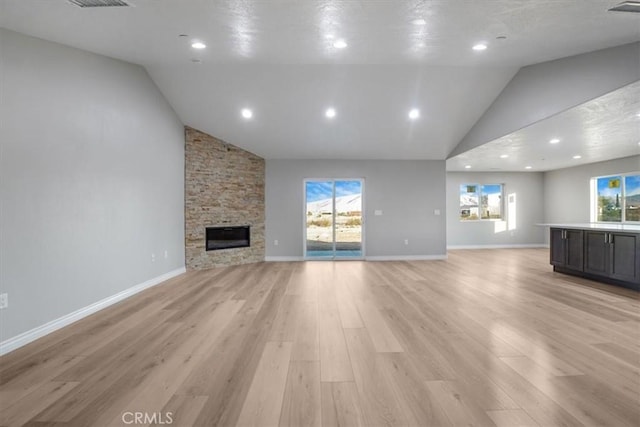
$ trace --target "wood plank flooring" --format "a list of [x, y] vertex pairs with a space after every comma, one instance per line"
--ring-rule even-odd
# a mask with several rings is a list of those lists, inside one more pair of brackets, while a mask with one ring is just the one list
[[112, 426], [135, 425], [216, 426], [576, 426], [581, 425], [640, 426], [640, 306], [639, 293], [551, 272], [546, 249], [509, 250], [451, 251], [447, 261], [262, 263], [187, 273], [137, 295], [0, 358], [0, 426]]

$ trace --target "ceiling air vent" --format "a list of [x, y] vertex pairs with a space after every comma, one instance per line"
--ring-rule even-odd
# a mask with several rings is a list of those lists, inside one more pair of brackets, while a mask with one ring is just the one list
[[631, 12], [640, 13], [640, 1], [625, 1], [610, 9], [608, 9], [609, 11], [624, 12]]
[[71, 3], [78, 6], [83, 8], [102, 7], [114, 7], [129, 6], [129, 4], [122, 0], [67, 0]]

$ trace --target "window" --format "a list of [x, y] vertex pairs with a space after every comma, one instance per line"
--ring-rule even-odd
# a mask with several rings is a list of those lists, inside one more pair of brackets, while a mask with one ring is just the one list
[[501, 220], [503, 215], [502, 198], [503, 187], [502, 184], [487, 184], [483, 185], [477, 184], [462, 184], [460, 187], [460, 220], [464, 221], [485, 220]]
[[625, 176], [624, 182], [625, 196], [624, 194], [625, 217], [626, 221], [640, 222], [640, 174], [636, 175], [631, 175]]
[[599, 222], [640, 222], [640, 174], [635, 173], [631, 174], [623, 174], [601, 177], [592, 178], [592, 220]]

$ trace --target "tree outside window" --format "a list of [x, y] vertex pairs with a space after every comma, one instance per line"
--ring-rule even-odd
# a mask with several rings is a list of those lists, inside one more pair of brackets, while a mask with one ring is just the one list
[[624, 183], [625, 194], [624, 199], [625, 211], [625, 220], [627, 221], [640, 222], [640, 175], [631, 175], [625, 176]]
[[640, 174], [634, 174], [606, 176], [593, 178], [593, 182], [595, 187], [595, 220], [598, 222], [640, 222]]

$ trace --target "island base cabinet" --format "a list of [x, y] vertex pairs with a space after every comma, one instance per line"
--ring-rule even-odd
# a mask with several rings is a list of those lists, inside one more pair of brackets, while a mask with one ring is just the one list
[[560, 267], [565, 267], [581, 271], [583, 270], [583, 231], [572, 229], [558, 229], [552, 228], [550, 240], [551, 246], [551, 264]]
[[608, 263], [609, 253], [608, 233], [597, 231], [585, 231], [585, 260], [584, 271], [588, 273], [600, 275], [608, 275]]
[[611, 233], [610, 240], [610, 271], [611, 277], [620, 280], [635, 282], [640, 282], [640, 258], [639, 235], [616, 233]]
[[584, 259], [583, 254], [583, 230], [566, 230], [566, 256], [567, 254], [566, 263], [567, 267], [581, 271], [583, 270]]
[[584, 271], [588, 273], [601, 275], [619, 280], [633, 282], [638, 282], [640, 278], [639, 256], [640, 252], [638, 247], [639, 235], [627, 233], [592, 231], [585, 231], [585, 260]]
[[558, 266], [564, 266], [566, 263], [566, 255], [564, 239], [564, 229], [558, 229], [552, 228], [550, 232], [550, 261], [551, 265]]
[[551, 228], [550, 241], [550, 262], [554, 267], [554, 271], [580, 276], [595, 280], [640, 290], [640, 233], [597, 230], [590, 230]]

